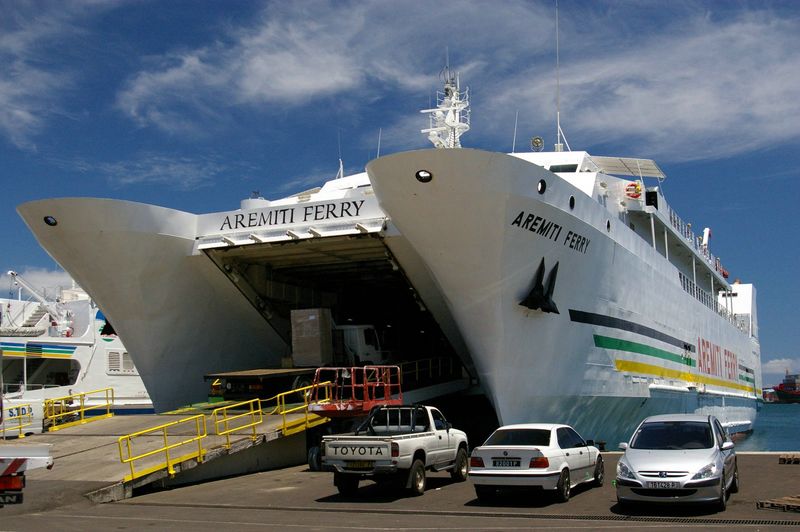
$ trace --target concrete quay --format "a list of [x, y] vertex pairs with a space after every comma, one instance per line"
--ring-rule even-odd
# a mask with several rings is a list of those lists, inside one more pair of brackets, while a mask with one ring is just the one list
[[[741, 491], [730, 497], [727, 510], [720, 513], [706, 506], [646, 505], [623, 511], [617, 506], [610, 477], [602, 488], [577, 488], [569, 502], [561, 505], [542, 493], [514, 494], [489, 504], [477, 502], [471, 482], [454, 483], [445, 472], [429, 475], [426, 493], [420, 497], [409, 497], [368, 481], [363, 481], [356, 497], [341, 497], [332, 483], [332, 473], [312, 472], [304, 465], [239, 476], [140, 495], [120, 502], [99, 504], [82, 497], [86, 482], [48, 479], [43, 475], [31, 480], [25, 492], [26, 504], [0, 509], [0, 530], [82, 530], [137, 529], [198, 531], [227, 529], [260, 530], [281, 528], [305, 530], [447, 530], [608, 529], [644, 530], [689, 528], [751, 530], [800, 528], [800, 513], [757, 508], [757, 502], [800, 494], [800, 465], [779, 464], [779, 453], [739, 453]], [[608, 474], [614, 471], [620, 453], [603, 453]], [[49, 500], [47, 505], [27, 506], [38, 500]]]

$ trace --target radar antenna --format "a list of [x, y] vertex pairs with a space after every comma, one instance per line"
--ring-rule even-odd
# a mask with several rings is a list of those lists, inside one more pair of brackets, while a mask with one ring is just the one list
[[469, 91], [468, 87], [461, 93], [459, 77], [450, 70], [449, 61], [443, 70], [444, 87], [443, 92], [437, 90], [437, 108], [421, 110], [420, 113], [430, 114], [430, 127], [420, 131], [428, 134], [428, 138], [436, 148], [461, 148], [460, 137], [470, 129]]

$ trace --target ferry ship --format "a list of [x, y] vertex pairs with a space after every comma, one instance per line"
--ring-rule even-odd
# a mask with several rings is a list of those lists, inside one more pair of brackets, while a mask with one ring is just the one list
[[714, 413], [734, 432], [751, 430], [761, 379], [754, 285], [728, 282], [728, 273], [708, 248], [708, 231], [699, 239], [666, 201], [659, 184], [666, 177], [654, 161], [640, 158], [594, 156], [582, 151], [542, 152], [542, 139], [534, 138], [531, 152], [509, 154], [462, 148], [459, 139], [469, 128], [468, 93], [448, 74], [425, 131], [435, 148], [388, 155], [368, 163], [365, 173], [329, 180], [323, 187], [273, 201], [254, 196], [233, 211], [200, 215], [126, 201], [84, 198], [50, 199], [25, 203], [17, 209], [44, 248], [102, 305], [123, 337], [158, 410], [170, 409], [203, 398], [203, 373], [278, 365], [289, 349], [289, 311], [299, 308], [328, 307], [337, 321], [378, 323], [406, 352], [456, 355], [491, 401], [500, 423], [567, 422], [588, 437], [613, 443], [623, 440], [644, 416], [669, 412]]
[[370, 162], [366, 169], [382, 208], [425, 265], [467, 345], [479, 379], [503, 423], [534, 421], [567, 422], [591, 437], [613, 443], [623, 440], [644, 416], [673, 412], [715, 413], [733, 433], [752, 429], [761, 382], [755, 286], [728, 282], [729, 273], [709, 250], [709, 229], [698, 238], [667, 202], [659, 185], [666, 177], [653, 160], [623, 157], [597, 157], [582, 151], [564, 151], [560, 142], [554, 152], [543, 152], [541, 138], [532, 139], [533, 152], [505, 154], [462, 148], [458, 137], [469, 129], [467, 93], [461, 94], [457, 78], [449, 77], [432, 113], [431, 127], [426, 130], [436, 148], [390, 155]]
[[[15, 415], [25, 416], [25, 431], [41, 432], [44, 422], [44, 402], [84, 393], [84, 406], [97, 408], [110, 402], [113, 413], [152, 413], [153, 407], [146, 389], [126, 348], [107, 319], [85, 292], [78, 286], [61, 290], [56, 298], [46, 298], [16, 272], [10, 271], [8, 277], [18, 291], [16, 298], [0, 298], [0, 350], [4, 357], [0, 379], [0, 390], [5, 400], [5, 408]], [[9, 426], [0, 425], [10, 433], [10, 426], [19, 426], [19, 422], [9, 422]]]

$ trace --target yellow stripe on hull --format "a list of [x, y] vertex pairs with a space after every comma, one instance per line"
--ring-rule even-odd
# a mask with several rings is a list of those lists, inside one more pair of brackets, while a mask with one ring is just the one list
[[53, 354], [49, 353], [43, 354], [16, 353], [12, 352], [4, 351], [4, 358], [22, 358], [43, 359], [41, 358], [50, 359], [69, 359], [73, 358], [71, 354]]
[[615, 360], [616, 370], [627, 372], [679, 379], [688, 383], [699, 383], [735, 389], [751, 393], [755, 393], [754, 387], [726, 381], [719, 379], [699, 375], [679, 370], [632, 361], [624, 360]]

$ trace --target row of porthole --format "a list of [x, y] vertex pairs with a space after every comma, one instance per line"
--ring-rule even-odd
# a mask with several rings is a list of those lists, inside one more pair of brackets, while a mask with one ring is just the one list
[[[429, 183], [433, 178], [433, 174], [426, 170], [420, 170], [416, 172], [415, 176], [418, 181], [422, 183]], [[537, 190], [539, 194], [544, 194], [548, 185], [544, 179], [540, 179], [537, 185]], [[569, 202], [570, 210], [573, 210], [575, 206], [575, 197], [570, 195]], [[610, 220], [607, 220], [606, 227], [607, 231], [610, 232], [611, 228]]]
[[[546, 181], [544, 179], [540, 179], [537, 185], [537, 190], [539, 194], [542, 194], [546, 191], [547, 185]], [[569, 199], [569, 206], [570, 210], [573, 210], [575, 206], [575, 197], [571, 195]], [[610, 220], [607, 220], [606, 225], [607, 232], [610, 232], [611, 228]]]

